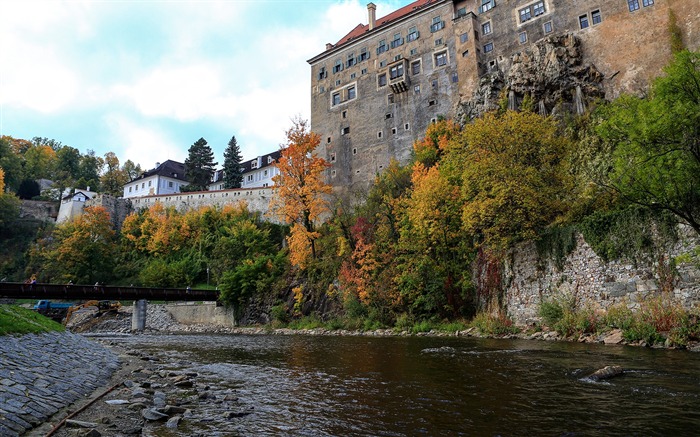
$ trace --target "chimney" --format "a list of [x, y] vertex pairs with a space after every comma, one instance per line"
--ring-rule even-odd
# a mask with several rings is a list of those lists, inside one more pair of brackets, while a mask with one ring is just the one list
[[333, 48], [333, 44], [329, 43], [326, 43], [326, 50], [331, 50]]
[[376, 5], [373, 3], [369, 3], [367, 6], [368, 12], [369, 29], [370, 31], [375, 28], [376, 22]]

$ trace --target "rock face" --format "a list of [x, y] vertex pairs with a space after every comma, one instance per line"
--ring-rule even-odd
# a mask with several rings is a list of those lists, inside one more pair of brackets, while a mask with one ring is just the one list
[[42, 423], [61, 408], [67, 406], [105, 384], [110, 375], [119, 367], [118, 357], [104, 347], [81, 336], [69, 333], [47, 333], [42, 335], [6, 336], [0, 337], [0, 436], [17, 436]]
[[584, 64], [579, 39], [572, 34], [545, 38], [524, 50], [513, 55], [510, 59], [491, 66], [488, 73], [481, 78], [478, 89], [471, 100], [458, 103], [456, 110], [456, 118], [464, 123], [498, 107], [501, 99], [507, 99], [508, 109], [520, 109], [525, 101], [529, 100], [531, 109], [544, 115], [557, 114], [565, 112], [582, 113], [585, 109], [586, 102], [604, 97], [603, 76], [593, 64]]

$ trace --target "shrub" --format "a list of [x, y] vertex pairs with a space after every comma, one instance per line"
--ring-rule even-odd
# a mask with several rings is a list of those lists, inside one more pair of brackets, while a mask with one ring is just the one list
[[626, 330], [630, 328], [634, 322], [635, 317], [632, 311], [624, 303], [611, 306], [608, 310], [604, 318], [604, 323], [611, 328], [616, 328]]
[[564, 314], [564, 309], [559, 301], [555, 300], [550, 300], [546, 301], [542, 301], [540, 304], [539, 310], [538, 312], [544, 323], [548, 326], [552, 327], [556, 324], [563, 318]]
[[519, 332], [519, 329], [514, 325], [513, 321], [503, 314], [496, 316], [483, 312], [477, 314], [472, 321], [471, 325], [479, 330], [481, 333], [491, 335], [498, 335], [513, 334]]

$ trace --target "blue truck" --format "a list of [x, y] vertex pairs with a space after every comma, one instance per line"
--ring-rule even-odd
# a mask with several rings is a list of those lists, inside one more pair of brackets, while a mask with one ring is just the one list
[[65, 303], [53, 302], [49, 300], [40, 300], [34, 305], [33, 309], [44, 316], [49, 317], [57, 321], [62, 321], [65, 317], [68, 311], [68, 309], [75, 305], [74, 303]]

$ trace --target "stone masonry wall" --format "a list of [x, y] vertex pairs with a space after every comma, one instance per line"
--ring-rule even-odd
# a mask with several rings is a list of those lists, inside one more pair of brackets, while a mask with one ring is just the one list
[[105, 382], [119, 366], [118, 357], [104, 347], [76, 334], [55, 332], [36, 335], [32, 334], [21, 336], [0, 336], [0, 436], [18, 436], [44, 422], [61, 409], [84, 397], [105, 384]]
[[[560, 270], [551, 259], [540, 259], [534, 243], [524, 243], [514, 250], [504, 272], [505, 296], [504, 300], [508, 314], [519, 324], [528, 324], [538, 319], [539, 304], [544, 300], [560, 297], [574, 298], [580, 308], [589, 306], [597, 310], [605, 310], [615, 304], [624, 304], [633, 309], [638, 308], [642, 299], [661, 295], [659, 261], [650, 259], [645, 265], [635, 265], [623, 260], [604, 262], [585, 241], [581, 235], [577, 235], [577, 246], [566, 258]], [[687, 308], [700, 308], [700, 270], [691, 264], [682, 264], [676, 267], [675, 282], [671, 297]], [[671, 258], [687, 253], [700, 244], [700, 239], [688, 228], [681, 228], [679, 241], [672, 247], [667, 248], [666, 255]]]

